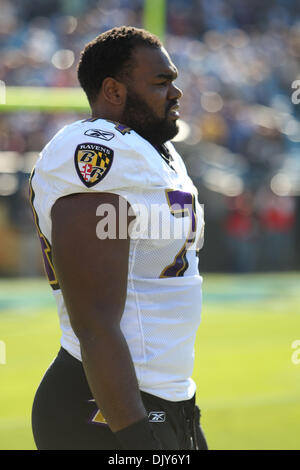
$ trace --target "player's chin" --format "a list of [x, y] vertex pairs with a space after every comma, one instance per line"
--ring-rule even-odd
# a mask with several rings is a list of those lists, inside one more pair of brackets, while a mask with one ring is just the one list
[[179, 126], [176, 120], [171, 120], [167, 119], [160, 123], [160, 125], [158, 129], [157, 127], [157, 132], [160, 136], [164, 142], [171, 140], [178, 134], [179, 130]]
[[180, 117], [172, 114], [171, 114], [167, 117], [166, 122], [169, 127], [178, 127], [178, 123], [177, 123], [179, 118]]
[[179, 130], [179, 126], [176, 121], [174, 121], [172, 126], [169, 126], [168, 130], [168, 134], [166, 140], [171, 140], [178, 134]]
[[175, 136], [179, 131], [179, 125], [177, 120], [178, 118], [176, 120], [172, 120], [169, 124], [170, 133], [171, 132], [175, 133], [174, 134], [173, 138], [174, 136], [175, 138]]

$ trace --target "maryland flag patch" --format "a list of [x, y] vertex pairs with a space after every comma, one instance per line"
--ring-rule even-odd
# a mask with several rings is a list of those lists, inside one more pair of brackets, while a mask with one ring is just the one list
[[77, 173], [80, 179], [87, 187], [91, 187], [100, 182], [108, 172], [112, 163], [114, 154], [113, 150], [103, 145], [99, 145], [94, 143], [82, 143], [77, 146], [75, 153], [75, 165]]

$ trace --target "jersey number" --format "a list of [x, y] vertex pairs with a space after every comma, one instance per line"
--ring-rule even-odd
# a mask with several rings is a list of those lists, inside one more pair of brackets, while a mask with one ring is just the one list
[[172, 263], [165, 268], [160, 275], [160, 278], [175, 277], [183, 276], [189, 265], [186, 255], [188, 248], [192, 245], [195, 240], [196, 232], [196, 219], [195, 196], [190, 193], [177, 190], [166, 190], [166, 196], [171, 213], [175, 217], [190, 217], [190, 225], [187, 237], [182, 247], [175, 257]]
[[45, 271], [47, 275], [50, 284], [53, 289], [56, 290], [60, 288], [58, 282], [52, 261], [51, 245], [47, 239], [43, 234], [40, 229], [38, 216], [36, 211], [34, 207], [34, 199], [35, 195], [32, 186], [32, 178], [34, 174], [34, 170], [30, 178], [29, 187], [29, 198], [34, 219], [34, 222], [37, 230], [41, 245]]

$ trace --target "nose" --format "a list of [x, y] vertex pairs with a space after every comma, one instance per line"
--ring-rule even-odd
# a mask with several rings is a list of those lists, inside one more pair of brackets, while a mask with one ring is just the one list
[[174, 99], [178, 100], [182, 97], [183, 93], [180, 88], [179, 88], [172, 82], [170, 85], [169, 90], [168, 97], [170, 100], [174, 100]]

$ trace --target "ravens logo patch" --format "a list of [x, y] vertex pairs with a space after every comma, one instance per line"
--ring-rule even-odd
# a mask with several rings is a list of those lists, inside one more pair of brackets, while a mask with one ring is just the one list
[[81, 181], [88, 187], [92, 187], [101, 181], [109, 171], [112, 163], [114, 154], [113, 150], [103, 145], [92, 143], [82, 143], [77, 146], [75, 153], [75, 165], [77, 173]]

